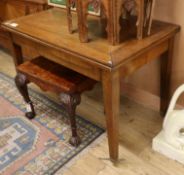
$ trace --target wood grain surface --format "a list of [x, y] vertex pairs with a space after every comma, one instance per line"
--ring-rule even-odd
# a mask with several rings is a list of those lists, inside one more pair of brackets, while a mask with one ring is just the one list
[[[88, 43], [80, 43], [77, 33], [71, 35], [68, 30], [66, 11], [59, 9], [53, 9], [34, 14], [4, 23], [2, 27], [8, 31], [11, 36], [12, 46], [12, 52], [14, 56], [15, 63], [18, 65], [25, 61], [19, 59], [24, 57], [22, 54], [18, 56], [15, 49], [20, 48], [19, 55], [21, 52], [21, 48], [26, 46], [31, 47], [36, 51], [38, 55], [44, 56], [46, 58], [78, 72], [95, 80], [102, 82], [106, 117], [106, 122], [107, 128], [110, 159], [114, 161], [118, 161], [118, 154], [119, 140], [118, 142], [119, 131], [118, 127], [119, 121], [120, 78], [120, 71], [124, 69], [123, 77], [127, 76], [154, 59], [159, 58], [164, 59], [164, 57], [159, 57], [165, 53], [165, 57], [164, 66], [161, 66], [161, 72], [165, 72], [163, 82], [169, 80], [170, 76], [169, 72], [173, 58], [172, 54], [173, 44], [171, 44], [177, 32], [179, 32], [180, 27], [176, 25], [160, 22], [153, 22], [153, 32], [150, 36], [140, 40], [134, 39], [130, 39], [117, 46], [111, 46], [104, 37], [105, 33], [101, 29], [97, 18], [91, 16], [89, 25], [95, 32], [90, 33], [95, 39]], [[164, 104], [169, 104], [169, 90], [165, 91], [165, 90], [170, 88], [163, 83], [160, 90], [167, 92], [162, 96]], [[146, 81], [149, 78], [145, 76]], [[15, 28], [14, 24], [18, 24]]]

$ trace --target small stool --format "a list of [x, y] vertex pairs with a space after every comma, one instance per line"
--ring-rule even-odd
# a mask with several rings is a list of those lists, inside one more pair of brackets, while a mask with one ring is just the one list
[[45, 91], [49, 91], [54, 92], [60, 95], [60, 100], [62, 104], [65, 108], [69, 115], [70, 119], [72, 133], [72, 137], [70, 138], [69, 143], [74, 146], [78, 146], [81, 142], [79, 137], [77, 133], [77, 129], [75, 115], [76, 107], [80, 104], [81, 98], [81, 93], [87, 90], [92, 89], [96, 82], [95, 81], [80, 74], [64, 67], [58, 64], [48, 60], [42, 57], [38, 57], [30, 61], [26, 61], [25, 63], [21, 64], [17, 68], [18, 73], [15, 78], [15, 82], [18, 89], [27, 104], [27, 110], [26, 114], [25, 114], [27, 118], [31, 119], [35, 117], [35, 112], [33, 104], [29, 97], [27, 86], [28, 82], [33, 82]]

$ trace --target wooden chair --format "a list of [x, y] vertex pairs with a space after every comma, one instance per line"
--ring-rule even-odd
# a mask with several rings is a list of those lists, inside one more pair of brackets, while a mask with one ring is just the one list
[[17, 74], [15, 78], [15, 82], [17, 87], [19, 91], [23, 97], [27, 105], [27, 111], [25, 115], [30, 119], [35, 118], [35, 112], [33, 104], [29, 96], [27, 86], [28, 82], [32, 82], [38, 85], [42, 89], [46, 91], [50, 91], [59, 94], [61, 103], [65, 108], [69, 115], [70, 119], [71, 126], [72, 132], [72, 136], [70, 140], [70, 144], [77, 147], [80, 143], [80, 139], [77, 133], [77, 129], [75, 117], [75, 111], [78, 104], [79, 106], [81, 99], [81, 93], [85, 91], [93, 88], [95, 81], [62, 66], [46, 59], [42, 57], [38, 57], [38, 58], [25, 62], [17, 67]]

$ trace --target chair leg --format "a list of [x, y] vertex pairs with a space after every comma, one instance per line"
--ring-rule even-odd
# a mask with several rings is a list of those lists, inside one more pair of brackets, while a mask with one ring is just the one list
[[27, 81], [26, 76], [20, 73], [18, 73], [15, 78], [15, 83], [21, 95], [23, 96], [24, 100], [27, 104], [27, 106], [25, 107], [27, 107], [25, 115], [28, 119], [33, 119], [35, 116], [36, 115], [35, 112], [33, 104], [29, 97], [28, 88], [27, 90], [28, 79]]
[[76, 116], [75, 118], [76, 114], [76, 108], [78, 104], [79, 106], [81, 99], [80, 94], [71, 94], [61, 93], [60, 95], [60, 99], [62, 103], [65, 106], [70, 118], [70, 122], [71, 126], [72, 136], [69, 141], [69, 143], [73, 146], [77, 147], [81, 142], [81, 141], [77, 133]]

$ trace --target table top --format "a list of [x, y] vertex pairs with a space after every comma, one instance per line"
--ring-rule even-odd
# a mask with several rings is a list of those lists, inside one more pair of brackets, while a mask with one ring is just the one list
[[[90, 43], [80, 43], [77, 31], [72, 34], [71, 35], [68, 31], [66, 11], [62, 9], [54, 8], [49, 10], [23, 17], [11, 21], [5, 22], [2, 26], [3, 28], [11, 32], [32, 40], [43, 44], [55, 49], [68, 51], [83, 57], [88, 61], [89, 60], [112, 68], [121, 64], [126, 63], [130, 59], [132, 59], [142, 53], [146, 49], [148, 49], [155, 45], [159, 44], [161, 41], [166, 40], [173, 35], [179, 31], [179, 26], [171, 24], [160, 22], [154, 22], [151, 36], [147, 37], [142, 40], [132, 39], [123, 42], [117, 46], [111, 46], [108, 42], [105, 36], [106, 32], [102, 30], [102, 27], [100, 21], [97, 17], [89, 17], [89, 38], [91, 38]], [[76, 31], [77, 27], [77, 23], [76, 14], [73, 14], [74, 28]], [[12, 23], [17, 24], [16, 28]]]

